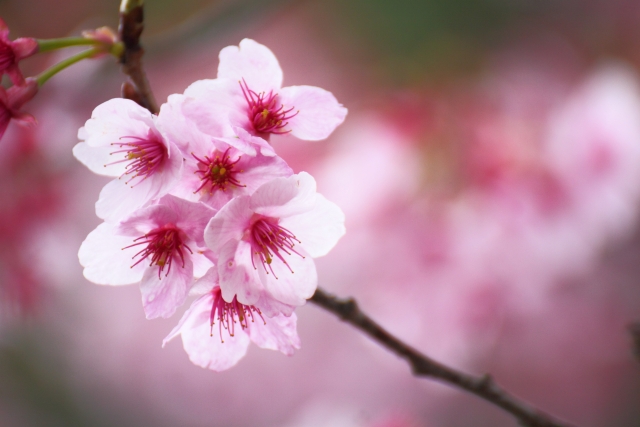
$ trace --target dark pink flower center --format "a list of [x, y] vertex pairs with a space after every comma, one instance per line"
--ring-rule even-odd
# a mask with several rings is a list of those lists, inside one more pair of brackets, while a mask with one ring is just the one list
[[236, 169], [236, 165], [241, 160], [241, 156], [234, 161], [230, 161], [229, 148], [222, 154], [216, 152], [214, 156], [204, 156], [204, 160], [192, 153], [192, 155], [198, 162], [198, 169], [195, 173], [201, 178], [201, 185], [193, 192], [196, 193], [201, 190], [207, 191], [210, 194], [217, 190], [225, 191], [228, 185], [240, 187], [247, 187], [237, 180], [236, 174], [243, 171]]
[[15, 55], [13, 49], [7, 44], [0, 41], [0, 70], [4, 71], [13, 65], [16, 61]]
[[249, 88], [244, 78], [240, 84], [244, 96], [248, 104], [248, 116], [256, 132], [267, 133], [284, 134], [291, 131], [283, 129], [288, 125], [288, 120], [296, 116], [300, 111], [293, 112], [294, 107], [287, 109], [280, 103], [278, 95], [270, 90], [268, 94], [264, 92], [257, 93]]
[[167, 224], [162, 227], [157, 228], [134, 240], [135, 243], [122, 249], [143, 245], [147, 246], [131, 258], [141, 257], [131, 266], [133, 267], [149, 257], [150, 266], [156, 265], [159, 267], [158, 272], [158, 278], [166, 267], [167, 270], [165, 276], [168, 276], [174, 261], [178, 259], [184, 269], [186, 251], [192, 254], [192, 250], [185, 244], [183, 243], [182, 234], [173, 224]]
[[[253, 223], [250, 230], [250, 241], [252, 248], [252, 252], [258, 257], [264, 268], [267, 274], [271, 271], [275, 278], [278, 278], [274, 272], [272, 266], [273, 259], [277, 258], [283, 262], [293, 274], [293, 271], [286, 260], [283, 254], [290, 255], [294, 253], [304, 258], [306, 258], [294, 249], [295, 243], [301, 243], [290, 231], [280, 226], [276, 219], [263, 217]], [[254, 269], [256, 268], [254, 258], [252, 255], [252, 262]]]
[[249, 328], [250, 323], [254, 322], [255, 318], [254, 314], [260, 317], [265, 324], [267, 324], [263, 317], [260, 310], [253, 305], [249, 306], [239, 303], [235, 295], [231, 303], [226, 302], [222, 297], [220, 288], [218, 287], [212, 291], [213, 297], [213, 302], [210, 315], [211, 337], [213, 334], [213, 327], [217, 319], [218, 322], [221, 342], [224, 342], [222, 332], [223, 327], [228, 331], [229, 336], [233, 337], [235, 333], [236, 322], [243, 330]]
[[125, 158], [108, 164], [104, 166], [126, 162], [126, 169], [123, 175], [130, 179], [125, 182], [128, 184], [136, 178], [141, 178], [134, 185], [136, 185], [143, 181], [160, 169], [168, 157], [168, 151], [165, 145], [157, 135], [150, 130], [147, 137], [126, 136], [121, 138], [122, 142], [111, 143], [111, 145], [121, 148], [111, 153], [113, 155], [123, 153]]

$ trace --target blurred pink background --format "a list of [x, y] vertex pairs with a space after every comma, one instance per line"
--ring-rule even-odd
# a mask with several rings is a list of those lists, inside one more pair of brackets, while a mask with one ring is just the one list
[[[640, 319], [640, 26], [640, 3], [629, 0], [548, 1], [460, 0], [240, 0], [163, 2], [146, 4], [145, 64], [158, 101], [183, 90], [194, 80], [216, 77], [218, 50], [248, 37], [268, 46], [281, 61], [286, 85], [307, 84], [329, 89], [350, 110], [346, 121], [327, 142], [307, 143], [284, 137], [272, 140], [276, 149], [296, 172], [306, 170], [317, 178], [319, 191], [344, 209], [348, 233], [327, 257], [317, 260], [321, 286], [339, 295], [356, 297], [362, 308], [397, 336], [444, 363], [479, 375], [489, 370], [500, 384], [534, 405], [583, 427], [640, 426], [640, 362], [634, 359], [627, 325]], [[11, 125], [0, 146], [0, 426], [179, 426], [408, 427], [516, 426], [513, 418], [479, 399], [431, 381], [412, 377], [405, 363], [313, 304], [297, 310], [302, 348], [292, 358], [253, 347], [244, 361], [220, 374], [191, 365], [178, 339], [162, 350], [161, 341], [180, 318], [146, 321], [137, 287], [100, 287], [84, 280], [77, 259], [78, 246], [98, 222], [93, 207], [105, 179], [88, 172], [71, 155], [77, 131], [99, 103], [118, 96], [123, 77], [113, 59], [107, 58], [74, 66], [52, 79], [27, 108], [40, 122], [33, 131]], [[0, 15], [11, 27], [11, 36], [60, 37], [104, 25], [116, 26], [118, 2], [69, 0], [1, 0]], [[25, 75], [33, 75], [64, 57], [54, 54], [23, 61]]]

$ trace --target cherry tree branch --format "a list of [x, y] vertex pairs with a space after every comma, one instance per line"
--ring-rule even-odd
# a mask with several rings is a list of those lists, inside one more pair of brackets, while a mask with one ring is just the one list
[[401, 358], [407, 361], [415, 375], [421, 377], [430, 377], [467, 391], [481, 398], [490, 402], [511, 414], [525, 427], [571, 427], [571, 425], [555, 419], [509, 394], [498, 386], [489, 374], [478, 377], [461, 372], [437, 362], [406, 344], [388, 332], [360, 310], [355, 300], [351, 298], [341, 299], [318, 288], [310, 301], [336, 315], [342, 320], [358, 328], [371, 338]]
[[125, 82], [122, 87], [122, 97], [133, 100], [156, 115], [159, 111], [159, 107], [154, 97], [142, 65], [142, 58], [144, 51], [139, 42], [140, 37], [144, 27], [143, 20], [143, 0], [122, 0], [120, 8], [120, 19], [118, 31], [119, 39], [124, 43], [124, 51], [120, 59], [122, 67], [122, 71], [129, 77], [130, 81]]

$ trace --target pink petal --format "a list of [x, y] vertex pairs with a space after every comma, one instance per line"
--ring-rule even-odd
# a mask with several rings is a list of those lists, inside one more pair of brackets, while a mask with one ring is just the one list
[[185, 253], [184, 265], [181, 264], [180, 259], [174, 259], [169, 270], [167, 270], [168, 266], [165, 266], [165, 270], [159, 273], [159, 266], [154, 265], [147, 268], [142, 278], [140, 287], [142, 295], [142, 302], [147, 319], [151, 319], [160, 317], [167, 318], [173, 315], [178, 307], [184, 303], [188, 294], [190, 288], [193, 283], [193, 265], [190, 257]]
[[188, 236], [190, 240], [195, 242], [202, 248], [205, 244], [203, 236], [204, 230], [208, 223], [216, 213], [215, 210], [199, 202], [191, 202], [169, 195], [162, 197], [159, 203], [166, 206], [174, 212], [177, 218], [173, 223]]
[[18, 38], [11, 43], [14, 54], [17, 60], [23, 59], [32, 55], [37, 52], [38, 48], [38, 43], [35, 39], [31, 38]]
[[195, 150], [197, 152], [197, 147], [211, 147], [211, 137], [198, 130], [198, 126], [194, 126], [194, 122], [183, 113], [182, 106], [189, 99], [182, 95], [170, 95], [167, 103], [162, 105], [156, 123], [163, 136], [177, 146], [184, 156]]
[[189, 292], [189, 295], [204, 295], [211, 292], [219, 283], [219, 277], [218, 272], [216, 267], [210, 267], [202, 277], [196, 280]]
[[74, 157], [86, 166], [93, 172], [100, 175], [114, 177], [118, 177], [125, 173], [126, 162], [113, 164], [105, 166], [115, 160], [111, 154], [115, 149], [111, 146], [106, 146], [90, 147], [84, 141], [74, 145], [73, 152]]
[[300, 242], [305, 251], [314, 258], [326, 255], [335, 245], [340, 238], [345, 234], [345, 228], [344, 224], [345, 218], [344, 214], [340, 208], [335, 204], [327, 200], [321, 194], [316, 194], [316, 206], [311, 210], [302, 214], [288, 217], [281, 220], [280, 225], [293, 233]]
[[288, 317], [281, 315], [264, 319], [264, 323], [258, 316], [250, 325], [249, 330], [249, 335], [252, 341], [261, 348], [277, 350], [286, 355], [293, 355], [294, 351], [300, 348], [300, 341], [296, 329], [296, 325], [297, 319], [295, 313]]
[[291, 316], [297, 306], [285, 304], [279, 301], [272, 297], [269, 293], [265, 291], [261, 295], [258, 301], [255, 306], [260, 308], [262, 314], [270, 318], [281, 314], [285, 316]]
[[174, 210], [167, 206], [162, 204], [153, 205], [138, 209], [118, 224], [116, 229], [118, 234], [137, 238], [156, 228], [169, 223], [175, 224], [179, 217]]
[[139, 251], [134, 248], [122, 249], [134, 243], [130, 237], [118, 235], [116, 231], [116, 226], [108, 223], [102, 223], [88, 235], [80, 247], [78, 255], [80, 263], [84, 268], [83, 275], [91, 282], [103, 285], [124, 285], [131, 284], [141, 281], [146, 265], [142, 263], [132, 267], [135, 262], [132, 257]]
[[251, 198], [251, 209], [257, 213], [270, 217], [279, 218], [298, 214], [309, 211], [315, 206], [316, 184], [314, 179], [306, 171], [286, 178], [277, 178], [263, 185], [255, 191]]
[[9, 77], [12, 83], [17, 86], [21, 86], [25, 85], [25, 79], [20, 69], [17, 64], [13, 64], [5, 69], [4, 71]]
[[243, 172], [237, 175], [239, 181], [246, 186], [245, 190], [247, 194], [252, 194], [261, 186], [274, 179], [284, 177], [289, 177], [293, 175], [293, 171], [283, 159], [277, 156], [269, 157], [259, 155], [255, 157], [245, 157], [239, 162], [239, 166]]
[[244, 39], [240, 42], [239, 47], [233, 46], [229, 46], [222, 49], [219, 56], [220, 60], [218, 71], [218, 78], [228, 78], [237, 81], [244, 79], [250, 89], [256, 92], [267, 92], [272, 91], [276, 92], [281, 88], [282, 82], [282, 71], [274, 54], [266, 47], [250, 39]]
[[287, 129], [291, 129], [291, 134], [303, 140], [315, 141], [325, 139], [343, 122], [347, 114], [347, 109], [342, 106], [331, 93], [323, 89], [311, 86], [290, 86], [282, 89], [279, 93], [279, 99], [286, 109], [293, 107], [299, 113], [288, 120], [289, 124]]
[[116, 222], [122, 220], [147, 203], [156, 196], [157, 192], [151, 180], [145, 180], [134, 186], [133, 188], [127, 184], [125, 178], [119, 178], [110, 182], [101, 190], [98, 201], [96, 203], [96, 215], [103, 220], [111, 222]]
[[[233, 129], [236, 134], [236, 138], [243, 142], [243, 143], [248, 144], [258, 150], [262, 155], [267, 156], [275, 156], [275, 151], [271, 145], [267, 141], [260, 137], [250, 134], [246, 129], [250, 128], [243, 128], [238, 126], [234, 126]], [[228, 142], [230, 138], [224, 138], [223, 140]]]
[[234, 337], [224, 336], [222, 341], [215, 324], [212, 329], [209, 323], [209, 318], [212, 302], [210, 292], [196, 300], [185, 314], [178, 325], [163, 342], [163, 347], [170, 339], [182, 333], [183, 346], [191, 361], [196, 365], [216, 371], [223, 371], [235, 365], [246, 353], [250, 340], [248, 335], [238, 328]]
[[203, 278], [208, 271], [212, 269], [216, 271], [216, 282], [217, 280], [217, 271], [214, 267], [214, 263], [207, 257], [203, 251], [197, 250], [194, 249], [194, 253], [191, 257], [194, 265], [194, 277], [199, 278]]
[[259, 276], [251, 261], [252, 257], [251, 245], [248, 242], [231, 240], [221, 248], [219, 256], [218, 271], [220, 278], [220, 287], [224, 301], [231, 302], [236, 295], [237, 299], [240, 303], [247, 305], [254, 305], [260, 297], [263, 291], [263, 287]]
[[121, 137], [126, 136], [131, 136], [146, 137], [150, 128], [154, 126], [152, 114], [145, 109], [134, 102], [127, 99], [115, 98], [97, 106], [94, 110], [91, 117], [85, 124], [82, 134], [85, 138], [85, 142], [90, 146], [94, 146], [109, 145], [114, 142], [118, 142]]
[[257, 270], [264, 287], [271, 296], [277, 300], [285, 304], [296, 306], [304, 305], [307, 299], [311, 297], [316, 290], [318, 281], [314, 260], [299, 247], [295, 247], [297, 251], [305, 257], [303, 258], [296, 254], [288, 255], [284, 255], [289, 267], [278, 259], [274, 259], [270, 266], [273, 272], [266, 273], [262, 265], [257, 265]]
[[209, 222], [204, 232], [204, 237], [207, 247], [215, 252], [220, 251], [221, 247], [231, 240], [237, 241], [241, 239], [246, 228], [248, 227], [249, 221], [254, 212], [249, 208], [250, 200], [248, 196], [241, 196], [232, 200], [219, 211]]

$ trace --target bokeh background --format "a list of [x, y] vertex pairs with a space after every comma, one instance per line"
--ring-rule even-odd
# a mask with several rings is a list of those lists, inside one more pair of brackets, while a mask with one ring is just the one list
[[[640, 319], [640, 2], [629, 0], [155, 0], [146, 4], [145, 65], [159, 102], [196, 80], [215, 77], [219, 50], [248, 36], [271, 48], [284, 68], [285, 85], [306, 84], [329, 89], [350, 110], [346, 121], [326, 142], [310, 143], [284, 138], [272, 140], [280, 155], [297, 171], [306, 170], [316, 177], [320, 191], [341, 206], [347, 217], [347, 234], [329, 256], [318, 261], [321, 286], [332, 292], [356, 297], [364, 309], [388, 329], [422, 351], [450, 365], [478, 374], [490, 371], [502, 385], [533, 404], [583, 427], [635, 427], [640, 426], [640, 361], [634, 359], [628, 325]], [[92, 208], [105, 179], [93, 175], [71, 157], [77, 131], [97, 104], [118, 96], [123, 77], [112, 58], [83, 63], [54, 77], [27, 108], [40, 122], [34, 130], [12, 125], [0, 143], [0, 426], [37, 426], [498, 427], [516, 426], [514, 419], [484, 402], [448, 387], [412, 376], [404, 363], [329, 314], [310, 304], [298, 310], [302, 349], [291, 357], [253, 347], [237, 366], [220, 374], [191, 365], [178, 339], [161, 349], [161, 342], [179, 318], [145, 321], [138, 287], [100, 287], [84, 280], [76, 255], [81, 241], [99, 223]], [[10, 26], [12, 36], [59, 37], [104, 25], [117, 26], [118, 0], [1, 0], [0, 15]], [[24, 73], [32, 76], [67, 54], [36, 57], [22, 62]]]

